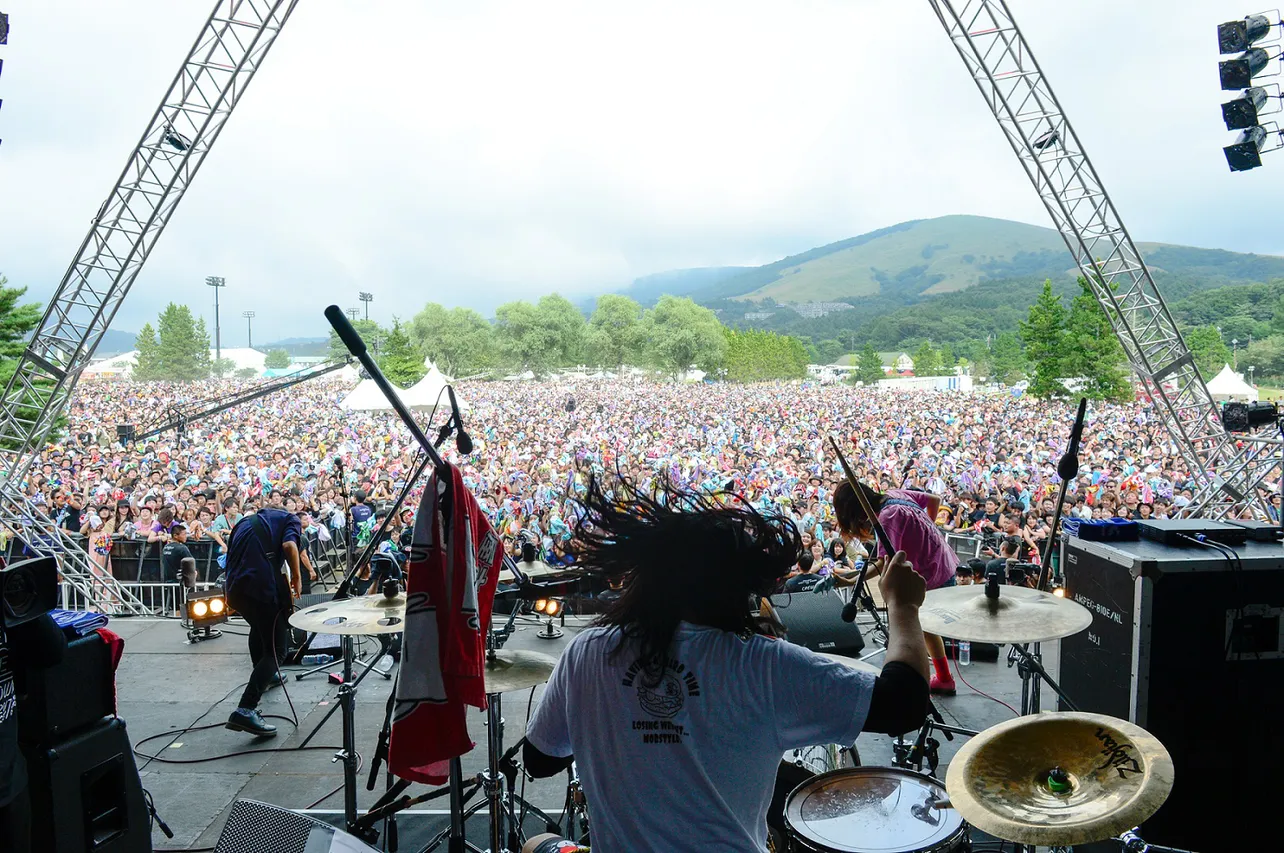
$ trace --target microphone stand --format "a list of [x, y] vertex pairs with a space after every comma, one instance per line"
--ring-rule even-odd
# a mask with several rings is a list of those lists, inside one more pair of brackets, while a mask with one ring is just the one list
[[[1086, 412], [1087, 398], [1081, 398], [1067, 448], [1058, 464], [1058, 474], [1061, 480], [1058, 497], [1048, 538], [1043, 551], [1036, 589], [1044, 592], [1051, 575], [1051, 560], [1058, 537], [1057, 529], [1060, 523], [1069, 485], [1078, 474], [1079, 464], [1078, 453]], [[1042, 682], [1046, 680], [1068, 710], [1077, 711], [1077, 707], [1065, 694], [1044, 668], [1041, 657], [1041, 642], [1030, 644], [1011, 644], [1008, 656], [1008, 667], [1016, 664], [1022, 683], [1021, 710], [1022, 715], [1039, 713]]]
[[[425, 465], [431, 462], [438, 477], [448, 484], [449, 468], [368, 351], [365, 343], [352, 326], [344, 312], [335, 304], [325, 308], [325, 316], [349, 352], [360, 362], [414, 438], [426, 453]], [[442, 839], [446, 841], [448, 853], [462, 853], [470, 847], [464, 838], [463, 811], [465, 798], [461, 762], [456, 758], [450, 762], [449, 786], [451, 811], [451, 822]], [[352, 726], [347, 724], [345, 734], [345, 824], [351, 829], [357, 829], [356, 804], [356, 762], [355, 749], [349, 749]], [[345, 722], [351, 721], [355, 697], [350, 693], [345, 696]], [[341, 588], [346, 589], [351, 582], [351, 572]], [[351, 652], [350, 638], [345, 641], [345, 650]]]

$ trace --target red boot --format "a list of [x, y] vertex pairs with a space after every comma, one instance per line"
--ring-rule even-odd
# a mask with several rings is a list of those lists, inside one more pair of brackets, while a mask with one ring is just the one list
[[949, 661], [945, 658], [933, 658], [931, 662], [933, 666], [933, 674], [929, 683], [930, 693], [940, 695], [956, 695], [956, 685], [949, 668]]

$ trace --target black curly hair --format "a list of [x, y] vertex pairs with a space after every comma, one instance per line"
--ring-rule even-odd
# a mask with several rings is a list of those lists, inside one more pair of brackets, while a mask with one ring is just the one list
[[596, 619], [596, 625], [620, 628], [621, 640], [611, 654], [620, 654], [627, 644], [649, 670], [667, 658], [679, 622], [686, 621], [739, 634], [773, 633], [773, 625], [754, 614], [757, 596], [768, 595], [801, 555], [801, 537], [793, 522], [781, 516], [761, 514], [742, 498], [730, 493], [701, 494], [679, 489], [663, 478], [650, 495], [642, 493], [632, 481], [617, 472], [610, 493], [599, 476], [591, 476], [585, 496], [577, 502], [582, 510], [575, 531], [577, 560], [590, 571], [624, 584], [621, 595]]

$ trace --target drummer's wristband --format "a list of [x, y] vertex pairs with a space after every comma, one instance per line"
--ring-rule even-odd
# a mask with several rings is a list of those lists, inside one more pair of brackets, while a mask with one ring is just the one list
[[927, 680], [911, 666], [898, 660], [885, 664], [875, 683], [869, 711], [863, 727], [864, 732], [898, 735], [920, 728], [925, 720], [929, 694], [929, 686]]

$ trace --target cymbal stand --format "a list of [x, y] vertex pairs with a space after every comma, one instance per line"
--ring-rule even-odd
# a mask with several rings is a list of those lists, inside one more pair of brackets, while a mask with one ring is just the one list
[[1117, 840], [1121, 843], [1124, 853], [1191, 853], [1193, 852], [1165, 846], [1149, 844], [1142, 839], [1135, 828], [1122, 834]]
[[904, 736], [898, 736], [893, 745], [894, 766], [922, 772], [924, 761], [928, 766], [930, 775], [935, 775], [939, 766], [939, 741], [930, 736], [934, 730], [941, 732], [947, 740], [952, 741], [955, 734], [966, 736], [975, 736], [979, 732], [969, 729], [948, 725], [933, 702], [929, 698], [928, 705], [928, 715], [913, 744], [907, 744], [904, 740]]
[[1030, 644], [1020, 643], [1010, 644], [1007, 662], [1009, 667], [1016, 665], [1022, 681], [1021, 708], [1021, 715], [1038, 713], [1040, 709], [1040, 694], [1041, 682], [1046, 682], [1057, 695], [1068, 710], [1075, 711], [1079, 710], [1043, 666], [1039, 643]]

